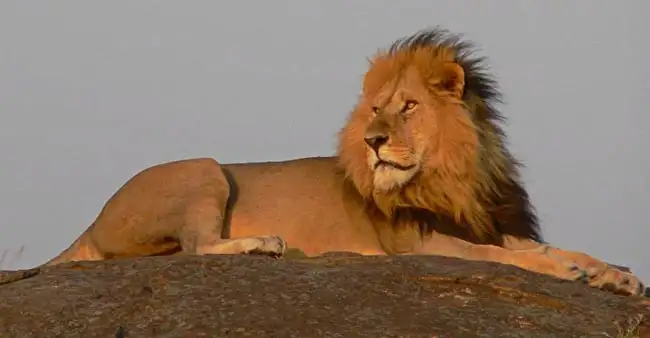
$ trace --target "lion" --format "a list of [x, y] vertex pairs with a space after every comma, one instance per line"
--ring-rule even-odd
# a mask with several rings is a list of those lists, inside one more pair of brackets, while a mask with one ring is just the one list
[[499, 124], [504, 118], [494, 105], [502, 101], [496, 80], [487, 71], [486, 58], [474, 56], [474, 44], [438, 25], [398, 39], [386, 49], [379, 50], [369, 61], [369, 67], [363, 78], [362, 91], [339, 134], [335, 156], [302, 158], [275, 162], [222, 164], [211, 158], [186, 159], [155, 165], [135, 174], [107, 201], [93, 223], [65, 250], [37, 268], [4, 273], [1, 284], [35, 275], [44, 267], [68, 262], [91, 261], [173, 254], [257, 254], [281, 257], [290, 245], [311, 257], [334, 251], [344, 251], [367, 255], [436, 255], [505, 264], [566, 280], [584, 282], [591, 286], [626, 295], [642, 295], [645, 287], [636, 276], [583, 253], [556, 248], [543, 241], [537, 216], [519, 174], [520, 164], [506, 148], [506, 137]]

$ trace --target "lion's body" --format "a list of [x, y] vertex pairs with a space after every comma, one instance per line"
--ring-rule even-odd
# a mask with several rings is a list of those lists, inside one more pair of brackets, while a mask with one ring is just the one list
[[373, 226], [363, 208], [362, 200], [347, 194], [343, 173], [337, 170], [335, 157], [319, 157], [267, 163], [223, 164], [223, 168], [233, 188], [233, 203], [229, 221], [230, 236], [235, 237], [257, 236], [272, 233], [284, 238], [290, 247], [298, 248], [309, 256], [322, 254], [331, 251], [354, 251], [368, 253], [381, 253], [382, 249], [376, 238]]
[[154, 166], [133, 177], [106, 204], [92, 226], [63, 253], [46, 264], [80, 260], [91, 260], [171, 254], [181, 252], [192, 254], [258, 253], [281, 255], [288, 245], [310, 255], [319, 255], [329, 251], [352, 251], [364, 254], [432, 254], [504, 263], [571, 280], [587, 276], [592, 286], [613, 285], [613, 290], [638, 295], [643, 287], [637, 278], [584, 254], [543, 246], [536, 218], [518, 174], [518, 164], [505, 147], [505, 138], [497, 123], [502, 118], [494, 106], [500, 99], [494, 80], [484, 72], [483, 59], [470, 57], [470, 45], [441, 30], [429, 30], [396, 42], [390, 49], [375, 56], [364, 79], [363, 93], [339, 135], [337, 156], [264, 163], [221, 164], [211, 159], [185, 160]]

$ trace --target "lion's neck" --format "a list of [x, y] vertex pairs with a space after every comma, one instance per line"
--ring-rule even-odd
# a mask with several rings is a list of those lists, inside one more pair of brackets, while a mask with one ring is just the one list
[[[373, 191], [372, 199], [378, 209], [389, 219], [393, 218], [400, 209], [417, 209], [424, 210], [436, 215], [447, 217], [457, 224], [468, 228], [480, 238], [493, 232], [493, 224], [487, 212], [479, 201], [481, 197], [477, 192], [482, 190], [476, 183], [483, 181], [477, 176], [481, 173], [476, 169], [468, 169], [460, 171], [455, 167], [453, 171], [441, 166], [434, 170], [427, 170], [421, 173], [410, 183], [398, 190], [388, 191]], [[458, 161], [451, 160], [440, 163], [458, 163]]]

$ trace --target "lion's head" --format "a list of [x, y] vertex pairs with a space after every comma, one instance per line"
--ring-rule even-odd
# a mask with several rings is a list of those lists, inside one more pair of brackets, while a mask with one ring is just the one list
[[499, 101], [499, 94], [491, 77], [484, 72], [483, 59], [470, 57], [472, 45], [442, 29], [434, 28], [397, 41], [387, 50], [378, 52], [372, 59], [363, 82], [363, 91], [345, 126], [340, 133], [338, 152], [341, 166], [360, 194], [372, 202], [388, 217], [401, 207], [423, 209], [451, 217], [457, 224], [468, 224], [478, 236], [494, 231], [494, 221], [490, 215], [490, 203], [499, 193], [499, 182], [517, 180], [516, 163], [503, 146], [503, 135], [496, 122], [502, 118], [492, 104]]

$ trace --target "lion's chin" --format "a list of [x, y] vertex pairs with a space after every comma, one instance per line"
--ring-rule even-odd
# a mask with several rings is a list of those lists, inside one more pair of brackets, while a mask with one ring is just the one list
[[398, 167], [388, 164], [384, 164], [380, 163], [379, 165], [374, 165], [371, 169], [373, 172], [373, 183], [375, 191], [383, 192], [401, 188], [409, 182], [415, 175], [419, 169], [419, 165], [414, 165], [406, 167]]

